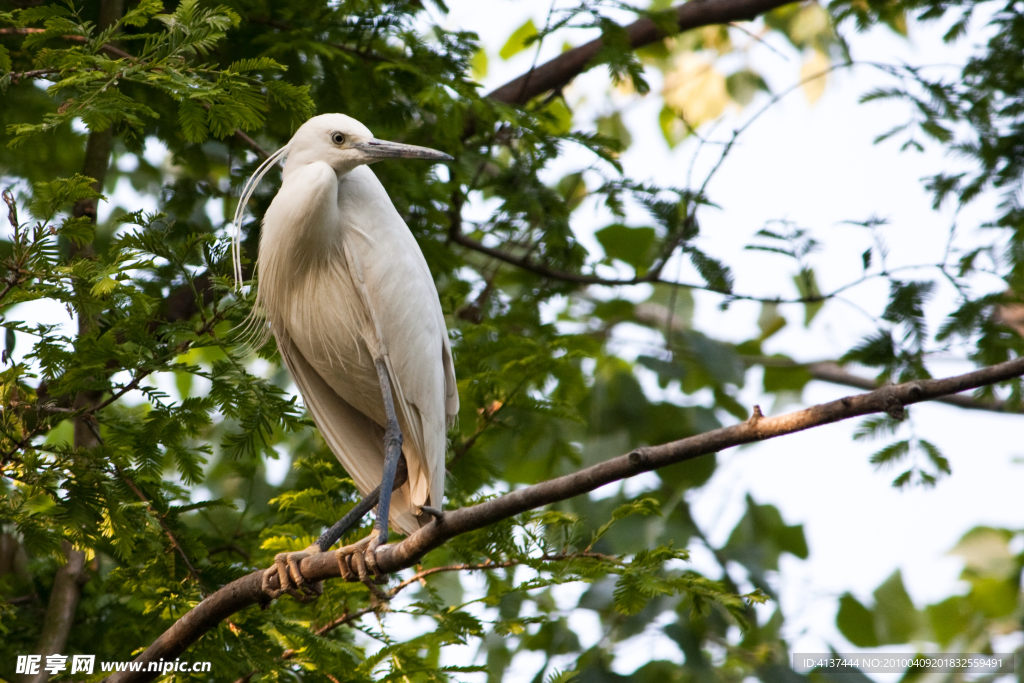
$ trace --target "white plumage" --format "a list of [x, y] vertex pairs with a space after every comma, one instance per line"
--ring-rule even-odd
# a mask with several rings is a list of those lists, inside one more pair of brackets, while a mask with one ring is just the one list
[[432, 518], [419, 512], [420, 506], [442, 507], [447, 428], [457, 415], [459, 405], [452, 356], [438, 295], [422, 252], [376, 176], [365, 164], [387, 157], [409, 156], [410, 147], [375, 141], [370, 131], [356, 120], [340, 114], [325, 114], [309, 120], [298, 130], [285, 148], [268, 160], [267, 170], [278, 157], [287, 156], [282, 185], [264, 217], [258, 260], [257, 312], [268, 322], [282, 356], [326, 442], [364, 495], [380, 484], [383, 470], [385, 410], [374, 360], [383, 358], [390, 378], [408, 466], [408, 481], [393, 493], [389, 521], [394, 528], [408, 535]]

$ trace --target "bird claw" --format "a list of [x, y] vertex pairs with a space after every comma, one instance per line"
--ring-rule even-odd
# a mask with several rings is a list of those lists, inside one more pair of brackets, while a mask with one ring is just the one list
[[387, 534], [375, 529], [371, 535], [355, 544], [344, 547], [335, 552], [341, 575], [346, 581], [353, 582], [358, 581], [363, 583], [378, 598], [386, 601], [391, 597], [379, 588], [379, 584], [383, 584], [388, 581], [388, 577], [380, 572], [375, 555], [377, 549], [387, 541]]
[[[314, 545], [302, 551], [295, 552], [279, 553], [275, 557], [273, 566], [264, 571], [262, 578], [262, 589], [272, 601], [286, 593], [301, 603], [312, 602], [323, 594], [323, 585], [320, 581], [308, 582], [302, 574], [300, 568], [300, 563], [303, 559], [320, 552], [319, 546]], [[278, 588], [273, 587], [271, 581], [276, 575]]]

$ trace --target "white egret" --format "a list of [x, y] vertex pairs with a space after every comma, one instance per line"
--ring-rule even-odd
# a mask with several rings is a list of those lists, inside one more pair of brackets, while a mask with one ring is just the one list
[[[452, 157], [432, 149], [377, 140], [363, 124], [343, 114], [324, 114], [303, 123], [286, 146], [271, 155], [246, 183], [235, 218], [234, 270], [240, 281], [239, 241], [241, 214], [256, 185], [277, 160], [287, 157], [282, 184], [264, 217], [257, 263], [258, 285], [254, 315], [265, 333], [274, 335], [281, 355], [321, 433], [365, 499], [306, 550], [279, 554], [264, 576], [263, 587], [274, 598], [284, 590], [300, 598], [317, 592], [302, 578], [298, 561], [312, 553], [325, 552], [376, 503], [378, 511], [373, 530], [353, 555], [338, 556], [343, 573], [351, 572], [350, 560], [361, 580], [368, 581], [367, 569], [379, 576], [373, 552], [388, 539], [388, 524], [408, 535], [441, 513], [445, 467], [446, 430], [457, 414], [459, 402], [447, 331], [436, 288], [421, 250], [378, 179], [366, 165], [387, 158], [448, 160]], [[280, 588], [274, 591], [269, 581], [276, 574]]]

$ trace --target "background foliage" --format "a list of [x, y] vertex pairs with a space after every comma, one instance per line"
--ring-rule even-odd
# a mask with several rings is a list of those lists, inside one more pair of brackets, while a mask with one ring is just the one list
[[[66, 540], [88, 563], [65, 653], [96, 654], [99, 660], [128, 659], [206, 594], [270, 561], [276, 551], [304, 548], [354, 502], [355, 489], [312, 427], [271, 345], [252, 356], [234, 338], [252, 298], [231, 293], [226, 218], [234, 213], [239, 184], [312, 113], [341, 111], [368, 123], [378, 137], [440, 148], [457, 158], [448, 168], [385, 162], [374, 167], [419, 242], [435, 275], [455, 348], [462, 410], [450, 452], [447, 506], [462, 506], [520, 484], [534, 483], [642, 446], [678, 439], [749, 416], [736, 397], [752, 367], [763, 368], [763, 391], [787, 400], [797, 397], [813, 373], [784, 356], [765, 357], [761, 346], [787, 323], [777, 310], [783, 299], [803, 305], [807, 326], [836, 293], [820, 291], [807, 257], [818, 246], [807, 232], [786, 224], [766, 225], [750, 248], [763, 252], [765, 268], [791, 270], [793, 292], [734, 292], [731, 268], [700, 248], [701, 212], [736, 199], [706, 194], [708, 177], [680, 187], [657, 187], [625, 177], [617, 157], [633, 140], [617, 109], [584, 126], [558, 91], [514, 107], [485, 97], [477, 85], [489, 57], [474, 35], [437, 25], [443, 7], [411, 2], [142, 2], [0, 2], [0, 168], [11, 217], [0, 249], [4, 329], [0, 589], [0, 677], [12, 679], [15, 655], [35, 651]], [[460, 538], [425, 558], [421, 579], [391, 584], [406, 597], [376, 618], [365, 586], [334, 581], [312, 607], [288, 599], [237, 614], [190, 649], [189, 660], [212, 660], [215, 680], [503, 680], [516, 653], [537, 652], [544, 662], [534, 680], [637, 681], [795, 681], [770, 578], [783, 554], [807, 558], [803, 529], [755, 499], [715, 558], [746, 570], [744, 582], [710, 580], [688, 568], [686, 547], [709, 543], [690, 515], [686, 493], [708, 481], [717, 463], [710, 457], [658, 471], [658, 484], [638, 497], [581, 498]], [[884, 67], [894, 86], [864, 96], [905, 101], [907, 125], [884, 133], [907, 148], [941, 144], [970, 161], [969, 171], [939, 172], [927, 181], [937, 202], [967, 203], [993, 188], [1005, 198], [970, 250], [952, 250], [920, 280], [888, 271], [884, 243], [862, 254], [864, 277], [887, 279], [891, 292], [872, 336], [850, 342], [842, 361], [872, 369], [880, 381], [929, 377], [928, 358], [948, 353], [990, 365], [1024, 352], [1015, 319], [1024, 285], [1024, 216], [1021, 195], [1024, 9], [1017, 3], [835, 1], [784, 5], [742, 31], [779, 32], [806, 56], [800, 86], [811, 101], [820, 96], [825, 73], [849, 63], [848, 39], [879, 22], [902, 34], [913, 22], [954, 17], [947, 39], [960, 39], [972, 13], [986, 18], [991, 38], [950, 82], [930, 80], [912, 66]], [[670, 147], [697, 135], [728, 108], [762, 105], [774, 94], [736, 44], [739, 28], [706, 26], [631, 52], [620, 21], [639, 14], [665, 23], [666, 2], [642, 10], [608, 2], [582, 3], [517, 28], [495, 54], [505, 60], [566, 27], [589, 29], [606, 43], [597, 60], [617, 91], [664, 100], [657, 124]], [[878, 588], [873, 606], [843, 595], [836, 625], [859, 648], [907, 642], [954, 651], [987, 651], [994, 637], [1022, 630], [1020, 530], [978, 528], [960, 542], [969, 592], [917, 609], [897, 573]], [[894, 485], [928, 485], [951, 472], [946, 457], [928, 440], [889, 418], [865, 421], [860, 434], [883, 439], [871, 461], [896, 466]], [[760, 336], [735, 345], [690, 325], [693, 289], [716, 292], [723, 306], [740, 299], [763, 301]], [[685, 665], [653, 660], [628, 677], [612, 673], [615, 644], [647, 629], [660, 629], [684, 651]], [[663, 347], [629, 363], [608, 342], [621, 325], [638, 325], [661, 335]], [[97, 223], [94, 199], [124, 182], [156, 203], [155, 213], [120, 205]], [[925, 312], [940, 280], [954, 285], [959, 297], [938, 330], [927, 326]], [[276, 191], [276, 170], [255, 195], [243, 247], [255, 254], [260, 218]], [[585, 651], [568, 622], [574, 609], [595, 614], [604, 638]], [[32, 320], [33, 302], [56, 301], [78, 320], [78, 331]], [[686, 405], [651, 399], [640, 386], [638, 367], [692, 398]], [[587, 249], [579, 207], [599, 207], [614, 219], [593, 232], [600, 249]], [[281, 484], [267, 482], [265, 462], [286, 455], [293, 465]], [[445, 646], [469, 643], [481, 653], [471, 664], [443, 657]], [[646, 302], [594, 284], [650, 283]], [[570, 148], [589, 161], [558, 178], [550, 171]], [[999, 392], [1010, 410], [1021, 408], [1020, 381]], [[1005, 291], [976, 288], [978, 273], [1001, 277]], [[568, 606], [558, 585], [583, 584]], [[656, 72], [664, 90], [649, 93]], [[146, 151], [166, 148], [162, 163]]]

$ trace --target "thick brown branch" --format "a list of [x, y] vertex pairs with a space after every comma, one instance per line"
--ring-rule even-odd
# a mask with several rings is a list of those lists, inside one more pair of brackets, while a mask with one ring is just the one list
[[[487, 97], [505, 104], [524, 104], [539, 94], [562, 88], [593, 65], [603, 46], [602, 39], [595, 39], [581, 46], [565, 52], [553, 59], [492, 91]], [[704, 26], [752, 19], [775, 8], [790, 4], [792, 0], [692, 0], [674, 8], [676, 22], [679, 32]], [[631, 48], [636, 49], [653, 43], [667, 37], [651, 19], [643, 18], [627, 26], [626, 31]]]
[[[862, 415], [881, 412], [896, 416], [902, 415], [904, 406], [1003, 382], [1024, 375], [1024, 357], [947, 379], [917, 381], [884, 387], [868, 393], [844, 398], [777, 417], [761, 417], [759, 409], [745, 422], [658, 446], [639, 448], [627, 454], [577, 472], [521, 489], [477, 505], [447, 512], [441, 519], [424, 527], [401, 542], [380, 548], [377, 553], [378, 565], [383, 572], [392, 573], [415, 565], [420, 557], [454, 537], [547, 505], [590, 492], [606, 484], [739, 445], [765, 440]], [[263, 570], [257, 570], [217, 591], [176, 622], [135, 660], [145, 662], [176, 658], [201, 636], [239, 609], [267, 601], [261, 587]], [[301, 571], [310, 582], [340, 577], [339, 566], [334, 553], [322, 553], [302, 560]], [[111, 683], [147, 681], [157, 677], [155, 672], [121, 672], [108, 679]]]

